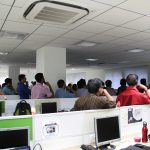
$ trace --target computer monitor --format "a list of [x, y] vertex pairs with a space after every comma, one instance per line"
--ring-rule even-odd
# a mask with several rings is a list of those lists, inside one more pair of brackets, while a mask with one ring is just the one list
[[41, 110], [42, 114], [49, 113], [56, 113], [57, 111], [57, 103], [55, 102], [47, 102], [45, 103], [41, 103]]
[[111, 143], [112, 142], [119, 140], [120, 140], [120, 131], [119, 120], [119, 116], [110, 116], [112, 117], [108, 117], [96, 118], [94, 120], [95, 133], [96, 141], [96, 145], [97, 147], [101, 146], [105, 146]]
[[27, 127], [18, 127], [16, 128], [1, 128], [0, 131], [0, 149], [11, 149], [15, 148], [16, 149], [27, 149], [29, 150], [29, 128]]

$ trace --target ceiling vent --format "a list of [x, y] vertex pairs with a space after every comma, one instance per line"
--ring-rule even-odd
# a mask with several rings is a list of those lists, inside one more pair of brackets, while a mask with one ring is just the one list
[[56, 1], [44, 0], [40, 0], [42, 1], [37, 1], [31, 4], [24, 13], [24, 18], [29, 20], [36, 21], [44, 23], [50, 23], [61, 24], [66, 25], [71, 24], [79, 20], [85, 16], [89, 14], [89, 10], [86, 8], [76, 5], [62, 2]]

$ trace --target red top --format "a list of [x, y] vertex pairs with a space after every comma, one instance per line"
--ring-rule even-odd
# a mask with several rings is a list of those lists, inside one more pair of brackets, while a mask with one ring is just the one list
[[141, 93], [136, 89], [138, 88], [132, 87], [127, 87], [126, 90], [125, 90], [121, 93], [119, 94], [116, 100], [116, 103], [120, 102], [120, 106], [124, 106], [135, 105], [139, 105], [150, 104], [150, 98], [145, 94]]

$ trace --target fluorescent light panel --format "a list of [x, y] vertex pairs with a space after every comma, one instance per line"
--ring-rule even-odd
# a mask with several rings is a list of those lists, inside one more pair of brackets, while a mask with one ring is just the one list
[[143, 50], [145, 49], [141, 49], [135, 48], [137, 49], [128, 50], [128, 52], [133, 53], [137, 53], [145, 51]]
[[8, 55], [8, 52], [0, 52], [0, 55]]
[[92, 42], [84, 41], [82, 41], [76, 44], [78, 46], [87, 47], [91, 47], [96, 45], [96, 43]]
[[89, 58], [84, 60], [91, 61], [97, 61], [99, 59]]

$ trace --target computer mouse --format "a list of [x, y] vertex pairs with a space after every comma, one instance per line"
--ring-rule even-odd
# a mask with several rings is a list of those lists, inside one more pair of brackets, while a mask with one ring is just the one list
[[135, 144], [134, 146], [141, 148], [143, 148], [145, 146], [141, 144]]

